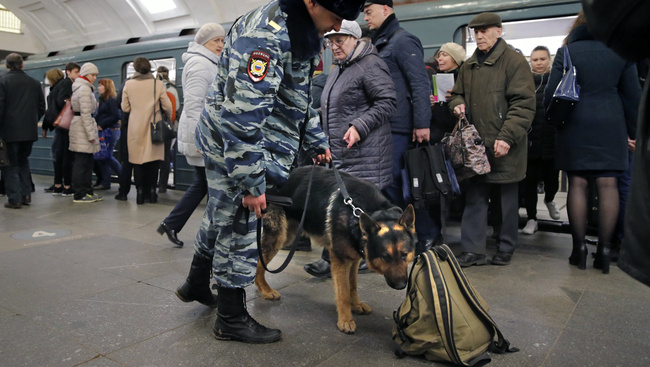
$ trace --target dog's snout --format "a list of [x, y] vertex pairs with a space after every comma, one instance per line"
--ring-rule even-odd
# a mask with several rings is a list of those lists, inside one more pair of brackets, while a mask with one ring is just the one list
[[396, 279], [392, 279], [388, 277], [384, 277], [388, 285], [392, 288], [397, 290], [401, 290], [405, 288], [407, 284], [407, 279], [401, 277]]

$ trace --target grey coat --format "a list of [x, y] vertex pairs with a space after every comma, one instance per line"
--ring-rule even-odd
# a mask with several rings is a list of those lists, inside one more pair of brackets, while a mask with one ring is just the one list
[[[396, 97], [393, 81], [387, 66], [379, 57], [375, 48], [367, 39], [361, 39], [357, 47], [348, 58], [339, 62], [329, 75], [321, 97], [322, 124], [324, 132], [328, 135], [334, 164], [341, 170], [370, 181], [380, 188], [388, 186], [392, 181], [392, 147], [390, 117], [396, 112]], [[349, 150], [343, 138], [350, 126], [354, 126], [362, 139]]]

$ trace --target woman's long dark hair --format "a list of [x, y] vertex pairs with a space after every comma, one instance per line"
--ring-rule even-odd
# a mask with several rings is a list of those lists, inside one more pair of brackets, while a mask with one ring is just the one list
[[581, 10], [578, 14], [578, 15], [570, 29], [568, 33], [563, 42], [563, 46], [566, 46], [568, 43], [568, 38], [570, 33], [576, 28], [581, 25], [586, 24], [586, 18], [583, 10]]

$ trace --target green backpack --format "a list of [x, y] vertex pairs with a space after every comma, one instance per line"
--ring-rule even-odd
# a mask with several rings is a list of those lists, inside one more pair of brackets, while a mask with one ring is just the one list
[[409, 355], [423, 355], [427, 360], [452, 363], [462, 366], [485, 365], [491, 361], [487, 351], [498, 353], [515, 352], [519, 350], [511, 347], [487, 312], [488, 307], [483, 299], [470, 284], [452, 252], [446, 245], [440, 245], [418, 256], [411, 270], [409, 278], [406, 298], [394, 314], [393, 340], [399, 345], [395, 352], [398, 357]]

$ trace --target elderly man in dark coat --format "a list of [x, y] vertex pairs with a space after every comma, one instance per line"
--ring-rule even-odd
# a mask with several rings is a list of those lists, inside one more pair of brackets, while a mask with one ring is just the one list
[[501, 18], [495, 13], [483, 13], [478, 15], [469, 23], [469, 27], [474, 29], [477, 47], [473, 55], [462, 65], [452, 93], [450, 107], [456, 116], [467, 115], [470, 122], [474, 124], [484, 142], [492, 171], [484, 176], [476, 176], [470, 179], [465, 190], [467, 197], [461, 225], [462, 253], [458, 259], [461, 266], [481, 265], [486, 264], [486, 241], [487, 219], [490, 185], [498, 185], [502, 224], [498, 240], [498, 250], [492, 259], [492, 265], [508, 265], [517, 244], [518, 226], [518, 182], [525, 177], [527, 157], [527, 132], [535, 115], [536, 105], [533, 75], [525, 58], [509, 47], [501, 37], [502, 33]]
[[2, 169], [8, 201], [4, 206], [13, 209], [18, 209], [31, 202], [31, 176], [28, 159], [31, 153], [33, 142], [38, 140], [38, 122], [45, 112], [45, 100], [39, 82], [28, 76], [23, 70], [23, 59], [18, 53], [10, 53], [6, 59], [6, 66], [9, 71], [0, 78], [0, 137], [6, 142], [10, 164]]

